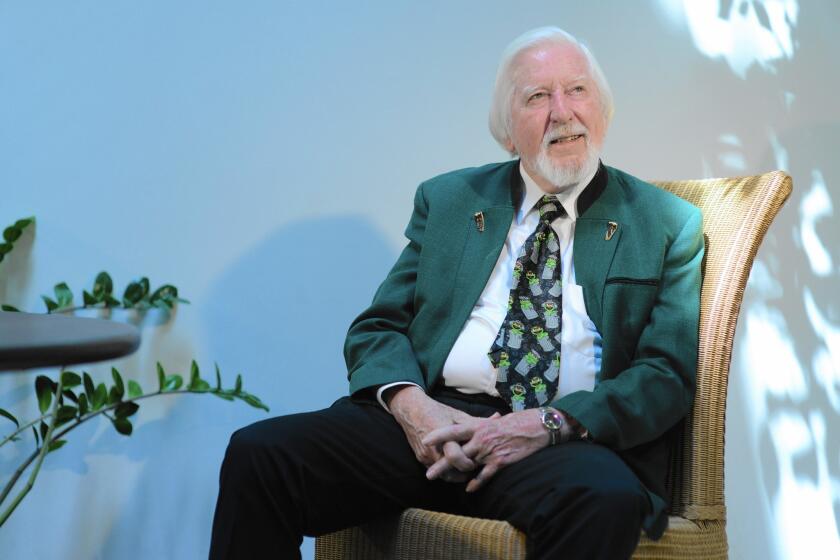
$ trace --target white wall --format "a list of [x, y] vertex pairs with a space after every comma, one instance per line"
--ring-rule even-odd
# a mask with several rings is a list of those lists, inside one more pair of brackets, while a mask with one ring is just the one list
[[[767, 236], [746, 295], [734, 355], [727, 427], [727, 497], [732, 558], [832, 558], [840, 555], [840, 319], [838, 227], [838, 62], [840, 9], [835, 1], [677, 0], [512, 3], [495, 1], [367, 2], [0, 2], [0, 225], [34, 213], [39, 221], [34, 241], [0, 266], [0, 300], [39, 311], [39, 296], [63, 279], [79, 292], [102, 268], [111, 271], [120, 287], [140, 274], [177, 285], [190, 301], [167, 326], [145, 325], [143, 348], [117, 365], [146, 385], [153, 385], [155, 359], [183, 372], [193, 356], [209, 371], [215, 360], [230, 381], [241, 370], [247, 387], [280, 414], [326, 406], [347, 390], [340, 346], [348, 323], [369, 300], [403, 243], [402, 234], [416, 183], [442, 171], [505, 159], [486, 131], [486, 114], [498, 55], [510, 39], [536, 25], [558, 24], [588, 42], [610, 79], [618, 107], [603, 159], [647, 179], [749, 174], [781, 167], [793, 174], [795, 192]], [[182, 397], [144, 403], [131, 439], [96, 421], [75, 431], [68, 445], [48, 458], [35, 487], [0, 533], [0, 557], [7, 559], [206, 558], [220, 459], [233, 429], [266, 416], [257, 410], [207, 397]], [[0, 405], [28, 418], [35, 410], [31, 372], [0, 374]], [[0, 479], [8, 476], [32, 444], [0, 451]], [[312, 254], [312, 245], [329, 247], [326, 259]], [[107, 365], [88, 368], [104, 379]]]

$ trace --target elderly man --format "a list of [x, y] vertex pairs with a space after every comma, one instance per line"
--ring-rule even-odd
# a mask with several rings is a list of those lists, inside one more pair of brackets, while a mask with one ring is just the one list
[[601, 165], [599, 155], [612, 113], [611, 93], [598, 65], [585, 46], [560, 29], [543, 27], [517, 38], [502, 56], [489, 123], [495, 139], [519, 160], [450, 172], [420, 184], [406, 233], [408, 243], [367, 309], [351, 325], [345, 346], [351, 394], [324, 410], [270, 419], [235, 432], [224, 460], [211, 549], [211, 558], [298, 558], [302, 535], [319, 535], [415, 506], [508, 521], [527, 535], [528, 558], [626, 558], [632, 554], [642, 529], [657, 539], [667, 526], [665, 479], [675, 428], [691, 406], [694, 386], [702, 250], [701, 215], [696, 208], [619, 170]]

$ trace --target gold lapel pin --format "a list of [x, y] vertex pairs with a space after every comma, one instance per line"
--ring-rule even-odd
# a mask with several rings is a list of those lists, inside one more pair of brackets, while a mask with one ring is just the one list
[[477, 212], [474, 214], [474, 218], [476, 225], [479, 232], [483, 232], [485, 228], [485, 224], [483, 212]]
[[605, 240], [610, 241], [613, 236], [617, 230], [618, 226], [617, 222], [609, 221], [608, 224], [605, 237]]

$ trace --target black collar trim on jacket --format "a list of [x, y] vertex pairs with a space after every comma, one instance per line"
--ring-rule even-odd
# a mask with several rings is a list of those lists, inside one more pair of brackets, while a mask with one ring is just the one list
[[599, 166], [596, 174], [578, 198], [577, 203], [578, 217], [582, 216], [600, 196], [606, 188], [608, 176], [608, 172], [605, 166], [599, 160]]
[[[577, 202], [578, 217], [584, 214], [600, 196], [606, 188], [608, 177], [608, 171], [601, 161], [594, 177], [579, 196]], [[522, 203], [524, 191], [524, 182], [520, 172], [520, 159], [514, 160], [510, 176], [510, 188], [512, 207], [518, 212]]]

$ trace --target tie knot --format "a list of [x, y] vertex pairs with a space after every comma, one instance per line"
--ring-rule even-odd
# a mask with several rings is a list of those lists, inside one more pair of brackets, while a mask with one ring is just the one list
[[539, 212], [541, 220], [547, 223], [551, 223], [555, 219], [564, 215], [565, 211], [563, 207], [554, 195], [545, 195], [537, 202], [536, 206]]

